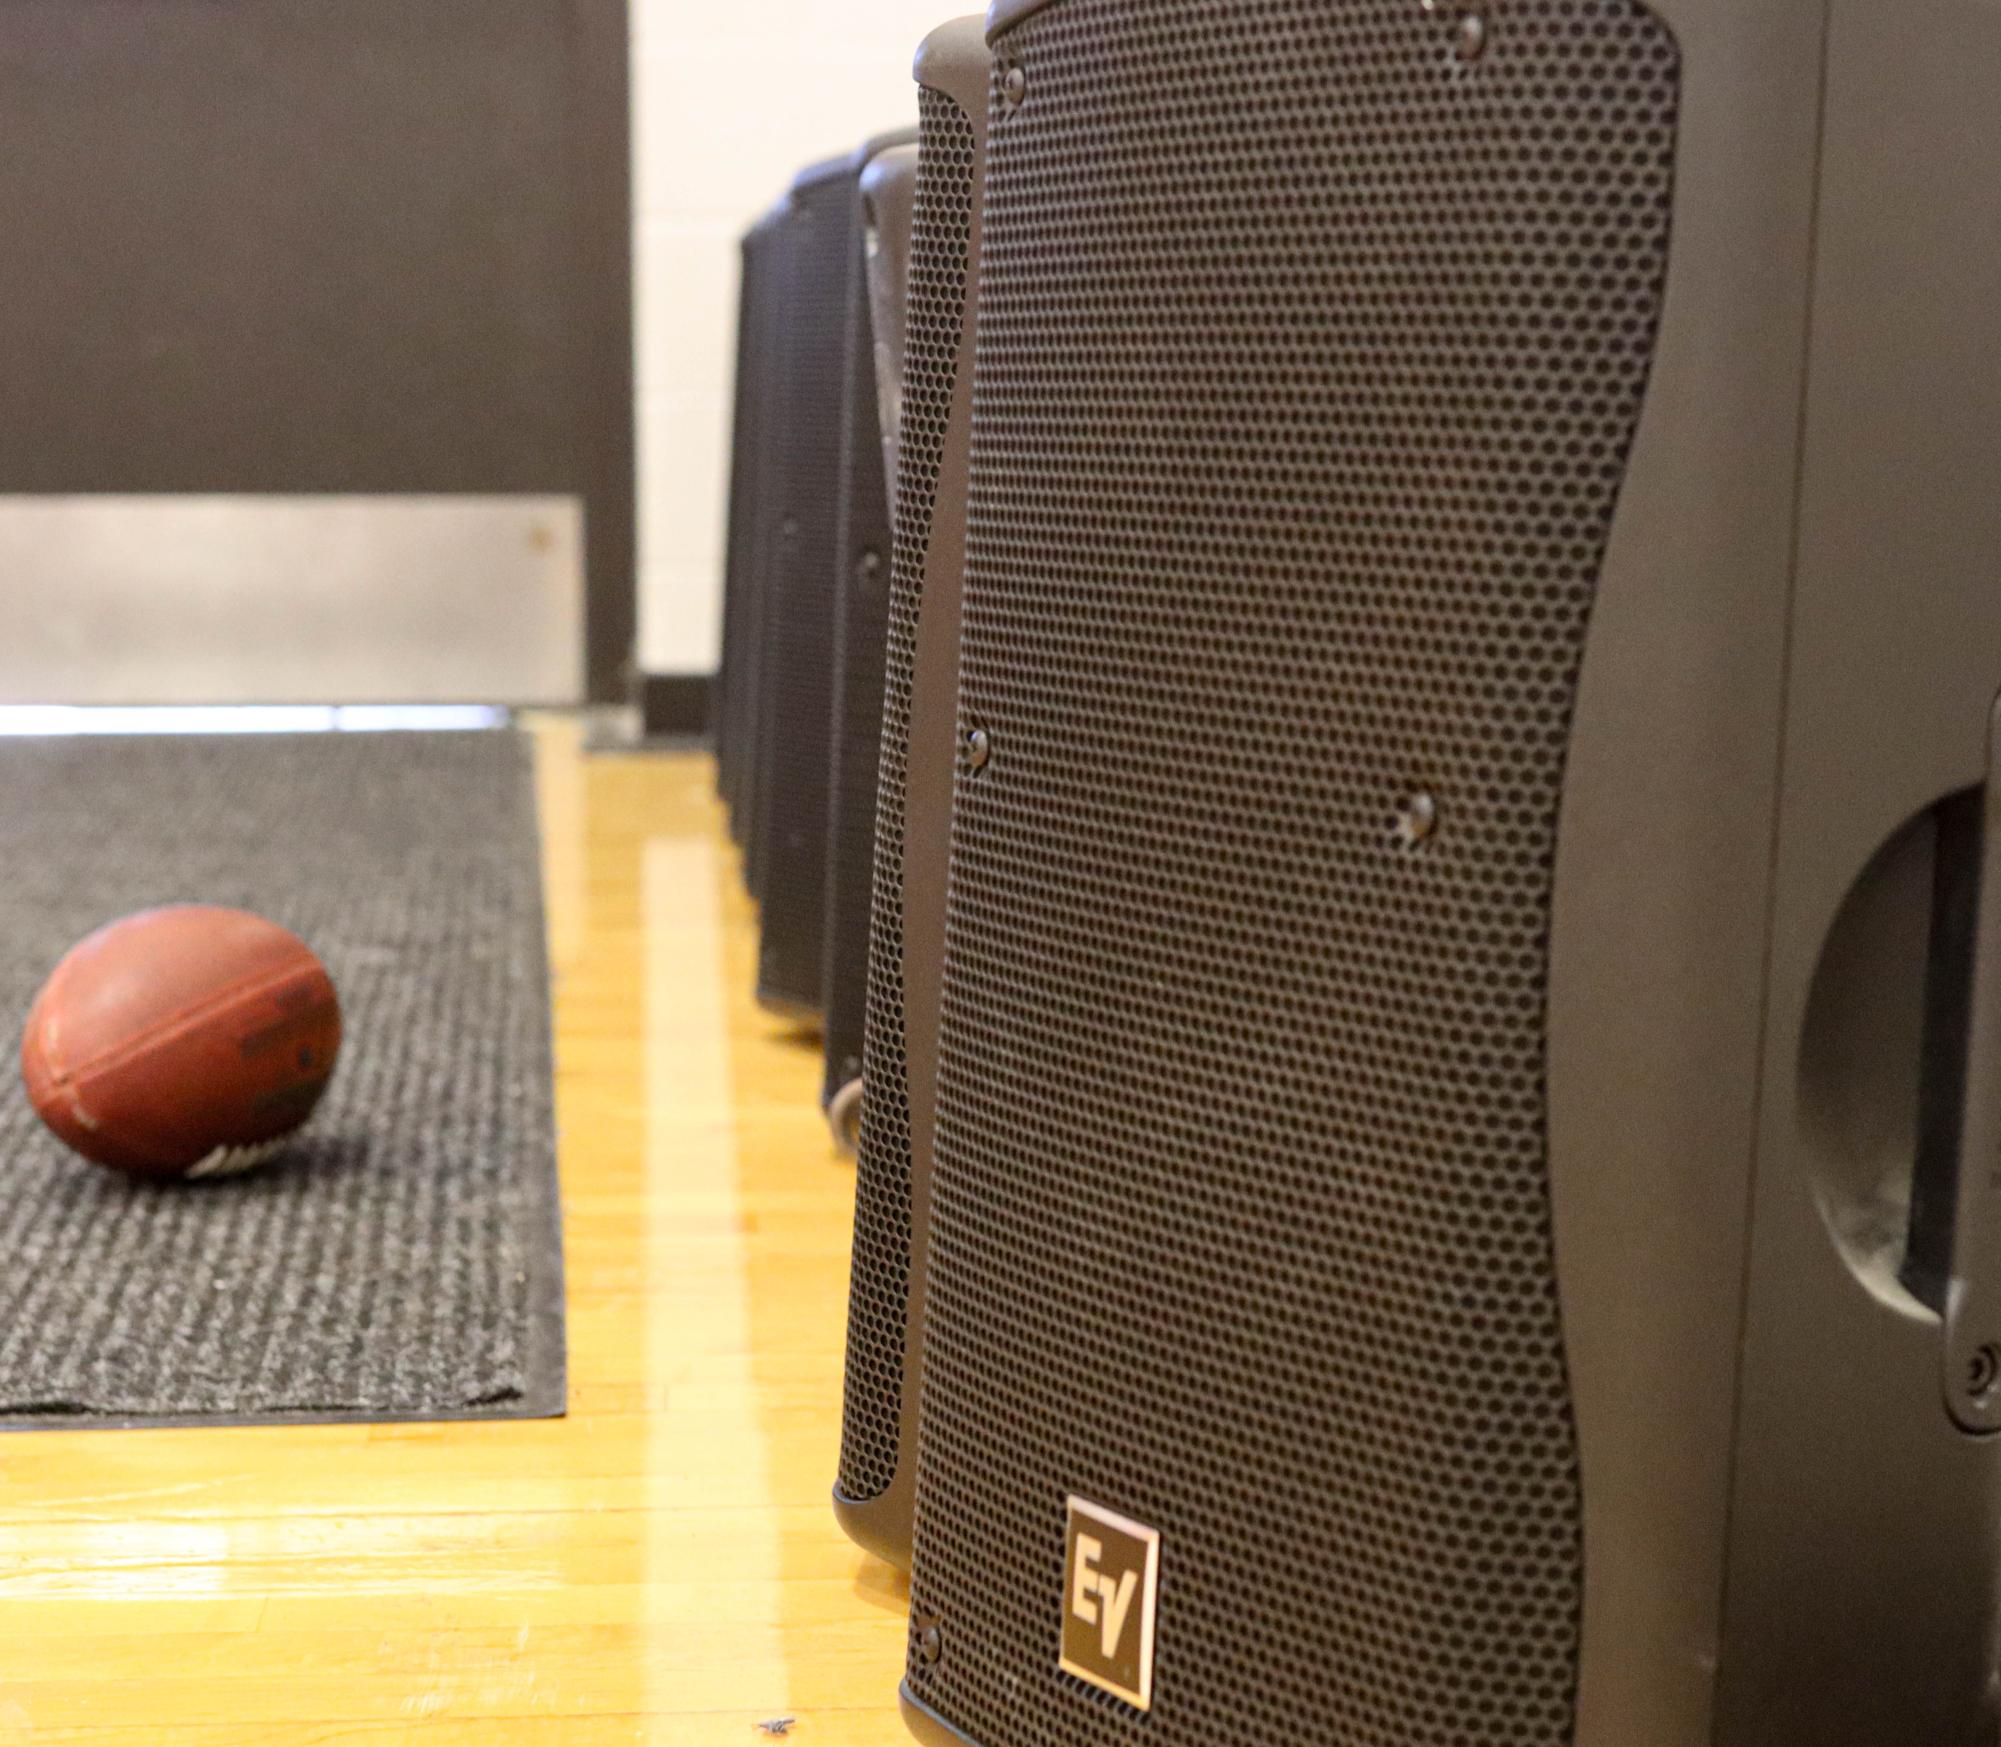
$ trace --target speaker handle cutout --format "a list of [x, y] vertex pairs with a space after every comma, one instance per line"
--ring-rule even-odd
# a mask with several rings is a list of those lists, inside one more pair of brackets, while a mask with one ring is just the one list
[[1953, 1262], [1969, 1045], [1973, 944], [1979, 909], [1985, 792], [1969, 791], [1946, 800], [1935, 811], [1933, 895], [1919, 1089], [1918, 1133], [1906, 1252], [1900, 1275], [1907, 1289], [1937, 1315], [1944, 1317]]
[[2001, 705], [1996, 705], [1989, 728], [1989, 781], [1981, 801], [1981, 845], [1970, 940], [1971, 981], [1967, 1005], [1964, 1081], [1950, 1267], [1945, 1296], [1945, 1384], [1948, 1408], [1963, 1430], [1980, 1435], [2001, 1434], [2001, 864], [2001, 785], [1994, 778], [2001, 765]]

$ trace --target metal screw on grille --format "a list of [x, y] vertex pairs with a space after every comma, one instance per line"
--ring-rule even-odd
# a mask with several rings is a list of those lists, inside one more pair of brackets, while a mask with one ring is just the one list
[[936, 1665], [942, 1657], [942, 1633], [940, 1627], [934, 1624], [924, 1628], [919, 1639], [918, 1650], [921, 1660], [927, 1665]]
[[1027, 84], [1025, 69], [1018, 64], [1007, 69], [1002, 81], [1002, 92], [1007, 108], [1012, 111], [1020, 107], [1025, 98]]
[[1458, 32], [1457, 52], [1462, 60], [1470, 62], [1480, 58], [1488, 47], [1489, 35], [1488, 21], [1482, 12], [1470, 9], [1462, 17]]
[[991, 737], [985, 728], [976, 727], [967, 731], [964, 737], [965, 757], [968, 769], [976, 774], [985, 770], [991, 761], [992, 753]]
[[1436, 834], [1440, 821], [1439, 806], [1434, 796], [1420, 790], [1408, 799], [1398, 817], [1396, 835], [1397, 842], [1406, 847], [1414, 847], [1429, 840]]

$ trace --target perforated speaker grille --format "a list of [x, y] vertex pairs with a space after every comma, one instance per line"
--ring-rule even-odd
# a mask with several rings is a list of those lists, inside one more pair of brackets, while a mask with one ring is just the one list
[[847, 169], [804, 186], [798, 193], [788, 256], [783, 319], [790, 330], [786, 356], [789, 376], [778, 435], [782, 449], [779, 508], [784, 516], [764, 633], [767, 662], [759, 677], [762, 724], [757, 746], [759, 822], [752, 860], [763, 908], [758, 991], [768, 999], [815, 1010], [822, 1001], [833, 682], [832, 665], [848, 305], [852, 291], [850, 261], [859, 239], [856, 174]]
[[853, 253], [847, 335], [844, 429], [838, 550], [825, 939], [823, 1100], [828, 1100], [861, 1074], [873, 889], [873, 854], [885, 673], [891, 518], [878, 412], [874, 324], [859, 233]]
[[970, 120], [946, 95], [920, 87], [920, 158], [915, 194], [876, 830], [874, 911], [871, 938], [856, 1217], [839, 1486], [846, 1497], [865, 1502], [886, 1492], [897, 1469], [909, 1283], [911, 1138], [904, 1018], [903, 890], [909, 732], [923, 582], [964, 325], [974, 175], [974, 134]]
[[[993, 129], [982, 262], [961, 724], [988, 730], [991, 762], [959, 778], [926, 1316], [913, 1621], [941, 1624], [942, 1658], [911, 1657], [912, 1691], [983, 1747], [1074, 1747], [1144, 1736], [1180, 1747], [1561, 1747], [1573, 1737], [1583, 1559], [1579, 1469], [1555, 1279], [1545, 1141], [1547, 955], [1559, 800], [1587, 619], [1649, 373], [1667, 261], [1679, 77], [1675, 41], [1635, 0], [1492, 0], [1474, 25], [1414, 0], [1060, 0], [1004, 37]], [[1162, 1569], [1152, 1715], [1058, 1672], [1066, 1494], [1075, 1493], [1160, 1531]]]

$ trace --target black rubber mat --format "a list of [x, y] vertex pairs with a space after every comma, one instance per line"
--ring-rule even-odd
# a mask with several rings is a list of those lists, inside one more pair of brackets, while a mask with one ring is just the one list
[[[501, 733], [0, 741], [0, 1158], [0, 1425], [550, 1416], [564, 1409], [564, 1342], [547, 969], [531, 750], [523, 735]], [[259, 1173], [185, 1188], [137, 1184], [77, 1160], [39, 1126], [16, 1072], [21, 1024], [35, 992], [65, 950], [89, 931], [132, 910], [183, 900], [251, 908], [295, 930], [327, 960], [343, 1001], [346, 1031], [340, 1067], [322, 1108], [295, 1142]]]

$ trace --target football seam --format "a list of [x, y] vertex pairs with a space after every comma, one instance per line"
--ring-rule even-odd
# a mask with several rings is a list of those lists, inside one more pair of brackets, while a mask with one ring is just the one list
[[48, 1026], [44, 1024], [44, 1057], [55, 1085], [69, 1089], [80, 1089], [85, 1081], [122, 1066], [154, 1047], [176, 1040], [234, 1001], [254, 998], [271, 993], [300, 978], [325, 976], [320, 966], [295, 965], [283, 971], [250, 976], [168, 1016], [119, 1045], [74, 1067], [61, 1066], [49, 1046]]

